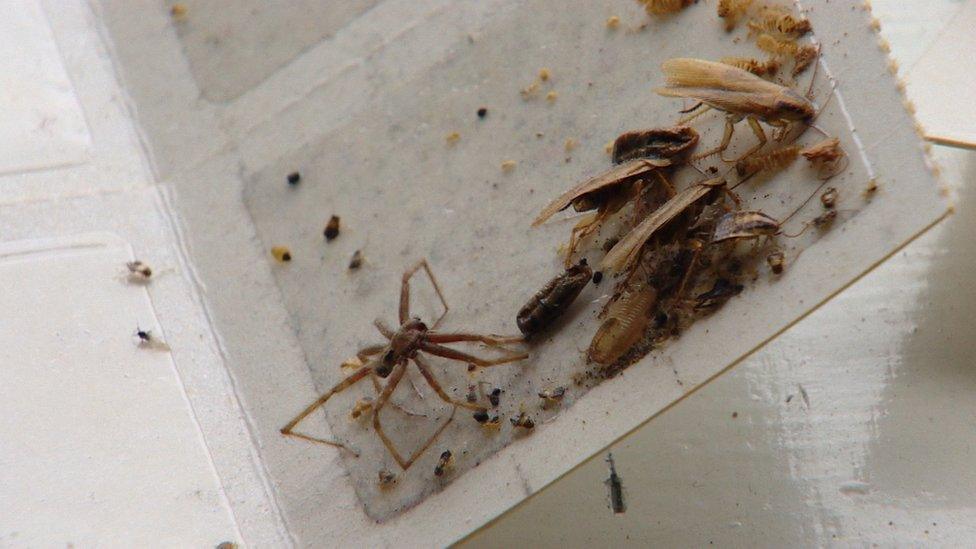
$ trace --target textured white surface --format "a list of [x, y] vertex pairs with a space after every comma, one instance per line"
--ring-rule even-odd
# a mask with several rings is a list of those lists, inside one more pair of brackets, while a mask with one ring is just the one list
[[0, 546], [143, 546], [212, 545], [239, 535], [169, 352], [141, 347], [134, 335], [136, 325], [163, 338], [145, 286], [122, 282], [121, 271], [132, 256], [128, 245], [116, 236], [102, 234], [54, 239], [5, 242], [0, 247], [0, 287], [18, 290], [0, 292], [3, 327], [0, 331], [0, 356], [4, 379], [0, 391], [0, 487]]
[[2, 2], [0, 7], [6, 15], [0, 21], [0, 87], [0, 104], [4, 105], [5, 115], [0, 118], [0, 173], [59, 167], [82, 162], [88, 158], [91, 141], [84, 117], [42, 9], [35, 0], [25, 0], [17, 2]]

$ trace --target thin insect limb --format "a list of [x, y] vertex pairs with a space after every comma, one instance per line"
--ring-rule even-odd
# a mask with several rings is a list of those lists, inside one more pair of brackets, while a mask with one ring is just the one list
[[434, 390], [440, 398], [446, 402], [455, 406], [459, 406], [477, 411], [484, 411], [488, 408], [476, 404], [458, 400], [451, 398], [444, 390], [435, 377], [428, 364], [418, 355], [413, 357], [413, 360], [427, 382]]
[[697, 154], [691, 157], [690, 161], [699, 160], [711, 156], [717, 153], [721, 153], [728, 148], [733, 134], [735, 121], [733, 116], [728, 116], [726, 119], [726, 123], [722, 140], [718, 146], [706, 152]]
[[703, 106], [705, 102], [699, 101], [692, 106], [692, 107], [685, 109], [677, 111], [682, 114], [686, 114], [690, 113]]
[[[394, 407], [394, 408], [408, 416], [415, 417], [428, 417], [427, 414], [412, 411], [393, 401], [390, 401], [390, 405]], [[374, 373], [370, 376], [375, 392], [378, 394], [382, 393], [383, 387], [380, 382], [380, 377]], [[420, 394], [412, 380], [412, 379], [407, 378], [416, 393], [423, 399], [423, 395]]]
[[426, 259], [422, 259], [405, 272], [402, 277], [399, 310], [399, 318], [401, 324], [405, 323], [410, 317], [410, 289], [409, 282], [411, 277], [421, 268], [426, 271], [439, 298], [444, 307], [444, 311], [433, 324], [431, 328], [436, 328], [447, 313], [449, 308], [445, 298], [428, 264]]
[[385, 322], [380, 319], [374, 319], [374, 325], [382, 335], [388, 339], [392, 340], [394, 336], [395, 332], [386, 325]]
[[445, 358], [456, 360], [473, 364], [480, 367], [494, 366], [513, 362], [524, 359], [528, 357], [528, 353], [510, 353], [505, 356], [494, 359], [483, 359], [470, 354], [433, 343], [425, 342], [420, 345], [421, 349], [431, 354]]
[[366, 377], [372, 372], [372, 365], [365, 365], [338, 383], [308, 406], [280, 430], [282, 434], [325, 444], [348, 450], [358, 456], [358, 453], [346, 445], [342, 443], [335, 441], [313, 437], [300, 433], [294, 432], [293, 429], [310, 414], [320, 407], [330, 398], [335, 394], [344, 390]]
[[[712, 109], [712, 107], [708, 105], [704, 105], [704, 107], [697, 112], [681, 118], [677, 121], [676, 125], [686, 125], [695, 119], [706, 113]], [[696, 106], [691, 109], [678, 112], [685, 113], [690, 113], [694, 110], [702, 106], [704, 103], [699, 102]]]
[[683, 298], [685, 287], [695, 267], [704, 246], [700, 241], [692, 241], [697, 244], [694, 248], [694, 252], [692, 257], [675, 294], [675, 301], [680, 303]]
[[605, 205], [601, 205], [597, 212], [587, 216], [577, 223], [573, 228], [571, 232], [571, 236], [568, 244], [564, 261], [564, 266], [568, 268], [573, 264], [572, 258], [580, 242], [600, 227], [607, 215]]
[[456, 406], [452, 408], [451, 416], [437, 429], [423, 446], [413, 453], [407, 461], [406, 467], [408, 467], [414, 463], [434, 442], [440, 435], [450, 424], [453, 420], [456, 413], [457, 408]]
[[399, 465], [405, 470], [409, 467], [409, 463], [403, 459], [383, 430], [381, 424], [379, 416], [382, 409], [385, 405], [393, 391], [399, 383], [403, 376], [406, 370], [406, 365], [402, 363], [397, 365], [388, 378], [387, 385], [380, 394], [374, 407], [372, 424], [378, 436]]
[[487, 335], [476, 334], [460, 332], [446, 333], [442, 333], [428, 332], [426, 340], [435, 343], [443, 343], [464, 342], [477, 341], [493, 347], [499, 347], [505, 344], [518, 343], [524, 342], [524, 336], [509, 336]]
[[725, 159], [723, 153], [725, 149], [720, 150], [720, 159], [726, 162], [737, 162], [752, 155], [763, 147], [767, 142], [766, 135], [759, 122], [755, 117], [747, 117], [747, 121], [754, 134], [758, 137], [759, 142], [746, 152], [736, 159], [730, 160]]
[[380, 353], [388, 347], [384, 344], [377, 344], [375, 345], [371, 345], [357, 351], [356, 356], [360, 361], [365, 363], [367, 358], [375, 355]]

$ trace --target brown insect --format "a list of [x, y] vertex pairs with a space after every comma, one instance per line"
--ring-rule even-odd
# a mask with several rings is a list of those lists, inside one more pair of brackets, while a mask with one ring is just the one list
[[675, 58], [667, 61], [661, 66], [666, 78], [667, 87], [655, 89], [661, 95], [694, 99], [707, 106], [727, 113], [726, 127], [721, 143], [713, 150], [695, 156], [701, 158], [726, 151], [731, 141], [735, 123], [745, 118], [760, 142], [740, 157], [745, 158], [759, 150], [768, 141], [759, 120], [775, 127], [784, 127], [793, 122], [807, 122], [815, 116], [815, 110], [811, 102], [793, 90], [766, 80], [744, 70], [721, 63], [689, 58]]
[[513, 426], [529, 430], [533, 429], [535, 426], [534, 420], [530, 417], [524, 412], [522, 412], [516, 417], [510, 418], [510, 422], [511, 422]]
[[664, 15], [676, 12], [686, 7], [692, 3], [692, 0], [637, 0], [638, 3], [644, 5], [645, 11], [651, 15]]
[[576, 265], [565, 270], [565, 272], [553, 278], [526, 303], [519, 311], [516, 318], [519, 330], [528, 337], [542, 330], [564, 313], [575, 300], [592, 277], [592, 272], [584, 258]]
[[330, 241], [334, 239], [339, 236], [340, 230], [340, 218], [336, 215], [332, 215], [328, 221], [324, 229], [323, 234], [327, 241]]
[[151, 278], [153, 271], [149, 265], [139, 260], [128, 262], [125, 264], [129, 274], [129, 282], [146, 282]]
[[785, 264], [785, 254], [779, 250], [775, 250], [768, 255], [766, 259], [768, 265], [774, 274], [780, 274], [783, 272]]
[[608, 171], [583, 182], [569, 190], [546, 206], [533, 222], [532, 227], [543, 223], [556, 213], [571, 206], [578, 212], [598, 210], [593, 214], [584, 218], [573, 228], [565, 259], [567, 269], [572, 263], [572, 258], [578, 244], [582, 239], [598, 230], [605, 220], [618, 211], [643, 189], [650, 184], [645, 179], [653, 176], [664, 184], [671, 185], [656, 171], [683, 161], [692, 148], [697, 145], [699, 137], [695, 129], [679, 127], [625, 133], [618, 138], [614, 145], [614, 158], [620, 158], [643, 155], [615, 166]]
[[655, 232], [684, 211], [692, 204], [703, 198], [713, 190], [724, 187], [726, 183], [723, 178], [719, 177], [702, 181], [691, 185], [675, 195], [663, 205], [652, 213], [633, 229], [610, 250], [601, 262], [601, 269], [606, 270], [620, 271], [633, 264], [638, 257], [645, 243]]
[[[461, 332], [447, 333], [434, 331], [450, 309], [425, 259], [405, 271], [402, 277], [399, 307], [399, 328], [394, 331], [379, 320], [373, 322], [380, 333], [389, 341], [385, 344], [368, 346], [357, 353], [357, 358], [365, 364], [338, 383], [304, 409], [281, 429], [282, 434], [354, 451], [341, 442], [314, 437], [295, 431], [299, 423], [324, 404], [333, 396], [367, 377], [388, 379], [373, 406], [372, 424], [375, 431], [401, 468], [406, 469], [428, 448], [452, 420], [457, 406], [480, 411], [485, 407], [451, 398], [436, 379], [429, 365], [422, 357], [422, 352], [482, 367], [504, 364], [524, 359], [529, 355], [508, 350], [504, 344], [522, 341], [521, 337], [508, 337]], [[394, 446], [383, 430], [380, 419], [380, 414], [403, 377], [411, 360], [415, 365], [426, 381], [442, 400], [454, 406], [451, 417], [441, 425], [423, 446], [405, 459]], [[426, 271], [445, 310], [430, 329], [421, 319], [410, 316], [410, 278], [421, 269]], [[502, 357], [491, 359], [481, 358], [443, 345], [455, 342], [477, 342], [506, 351]]]
[[546, 408], [556, 405], [561, 402], [565, 395], [566, 391], [565, 387], [560, 386], [555, 388], [547, 389], [538, 392], [538, 396], [543, 400], [543, 407]]
[[720, 61], [721, 63], [732, 66], [751, 73], [757, 76], [774, 76], [779, 70], [781, 66], [781, 62], [775, 58], [763, 61], [754, 58], [742, 57], [723, 57]]
[[667, 159], [674, 163], [678, 163], [686, 157], [699, 141], [699, 133], [689, 126], [680, 126], [625, 132], [614, 141], [612, 149], [612, 162], [618, 164], [629, 160], [642, 159]]
[[840, 145], [839, 139], [835, 137], [821, 141], [802, 150], [801, 153], [812, 165], [818, 168], [821, 178], [826, 179], [842, 171], [846, 166], [847, 157]]
[[588, 349], [588, 360], [601, 365], [613, 364], [640, 340], [646, 330], [651, 318], [652, 309], [657, 300], [657, 290], [645, 280], [637, 279], [627, 286], [614, 302], [607, 308], [606, 317], [595, 334]]
[[829, 187], [821, 194], [820, 199], [821, 203], [824, 208], [831, 209], [835, 207], [837, 202], [838, 194], [837, 189], [833, 187]]
[[451, 450], [445, 450], [440, 456], [437, 464], [435, 467], [434, 472], [435, 476], [440, 477], [445, 473], [445, 471], [453, 466], [453, 456]]
[[766, 33], [778, 35], [784, 38], [796, 39], [812, 31], [812, 27], [808, 19], [794, 17], [787, 9], [777, 6], [764, 6], [748, 25], [751, 32], [758, 33]]
[[732, 31], [737, 24], [739, 19], [746, 14], [754, 0], [719, 0], [717, 6], [717, 13], [720, 18], [725, 19], [725, 31]]
[[727, 213], [721, 217], [716, 225], [711, 242], [716, 243], [730, 240], [753, 239], [765, 236], [772, 236], [778, 234], [781, 229], [781, 223], [761, 211], [747, 210], [738, 210]]
[[780, 171], [784, 169], [794, 162], [800, 153], [800, 145], [790, 145], [762, 154], [749, 156], [738, 161], [735, 165], [736, 172], [741, 177], [748, 175], [762, 173], [760, 172], [771, 173]]

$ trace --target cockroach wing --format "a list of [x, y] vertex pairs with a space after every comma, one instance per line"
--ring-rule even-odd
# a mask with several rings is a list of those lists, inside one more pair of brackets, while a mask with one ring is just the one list
[[678, 193], [650, 215], [614, 246], [601, 262], [601, 268], [616, 271], [620, 271], [633, 262], [644, 244], [653, 234], [657, 230], [681, 213], [689, 206], [706, 195], [714, 188], [725, 181], [720, 178], [716, 178], [694, 184]]
[[712, 243], [741, 238], [752, 238], [764, 235], [776, 234], [780, 227], [779, 222], [760, 211], [749, 211], [741, 210], [727, 213], [720, 218], [716, 225], [712, 239]]
[[670, 166], [672, 161], [666, 159], [638, 159], [615, 166], [608, 171], [583, 182], [569, 190], [546, 206], [532, 223], [533, 227], [543, 223], [554, 214], [568, 207], [573, 201], [582, 196], [619, 184], [636, 179], [658, 168]]
[[699, 88], [658, 88], [654, 90], [658, 94], [666, 96], [691, 98], [700, 101], [720, 110], [733, 114], [754, 115], [764, 118], [770, 117], [775, 119], [776, 115], [775, 107], [777, 96], [769, 93], [752, 93], [732, 91], [727, 91], [709, 88]]
[[782, 86], [772, 83], [742, 69], [721, 63], [689, 58], [677, 58], [666, 61], [661, 66], [666, 78], [666, 82], [669, 87], [688, 88], [710, 88], [718, 90], [733, 91], [751, 93], [766, 93], [777, 94], [786, 89]]

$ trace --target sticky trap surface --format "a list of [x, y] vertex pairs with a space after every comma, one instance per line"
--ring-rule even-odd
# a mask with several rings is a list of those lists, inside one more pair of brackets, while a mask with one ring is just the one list
[[[256, 174], [246, 182], [245, 200], [265, 249], [287, 244], [294, 259], [272, 268], [320, 393], [345, 376], [339, 365], [362, 346], [383, 341], [370, 322], [377, 317], [395, 325], [400, 273], [419, 258], [427, 257], [451, 307], [442, 329], [515, 334], [514, 312], [562, 266], [556, 250], [568, 237], [571, 222], [557, 220], [534, 230], [528, 224], [547, 203], [570, 186], [611, 166], [603, 145], [625, 131], [673, 124], [687, 103], [654, 95], [649, 89], [664, 82], [658, 65], [667, 58], [689, 56], [714, 60], [728, 55], [759, 56], [744, 28], [726, 35], [711, 5], [699, 4], [665, 20], [649, 20], [626, 4], [615, 5], [625, 22], [614, 31], [603, 24], [613, 10], [595, 4], [554, 11], [545, 2], [530, 2], [498, 15], [478, 36], [459, 36], [453, 56], [428, 71], [387, 89], [377, 107]], [[897, 87], [864, 7], [804, 2], [824, 54], [813, 90], [816, 105], [827, 105], [816, 126], [839, 139], [851, 162], [829, 184], [838, 190], [837, 218], [828, 230], [808, 230], [799, 238], [781, 240], [789, 266], [779, 279], [759, 269], [736, 298], [613, 378], [597, 384], [573, 382], [586, 371], [585, 350], [598, 324], [596, 317], [611, 290], [610, 281], [588, 287], [565, 319], [529, 347], [530, 360], [469, 373], [463, 364], [432, 358], [435, 375], [453, 397], [463, 399], [469, 388], [501, 388], [501, 429], [489, 432], [460, 410], [429, 451], [409, 470], [401, 473], [367, 423], [349, 419], [355, 400], [376, 394], [367, 381], [330, 399], [322, 416], [311, 417], [305, 429], [349, 442], [361, 455], [341, 454], [367, 515], [384, 522], [417, 505], [391, 526], [402, 525], [447, 506], [483, 522], [551, 481], [739, 360], [939, 219], [946, 210]], [[813, 195], [784, 228], [794, 234], [822, 213], [816, 173], [802, 159], [774, 177], [758, 178], [736, 189], [746, 207], [783, 219]], [[389, 435], [404, 454], [416, 449], [449, 416], [450, 410], [412, 370], [382, 417]], [[440, 311], [427, 279], [415, 276], [415, 312], [430, 322]], [[712, 113], [695, 121], [705, 150], [720, 140], [724, 119]], [[489, 501], [465, 502], [479, 486], [500, 483], [521, 487]], [[562, 404], [543, 410], [539, 390], [567, 387]], [[333, 213], [342, 217], [341, 236], [327, 243], [321, 230]], [[508, 422], [524, 410], [538, 425], [527, 437]], [[454, 453], [454, 467], [439, 478], [432, 471], [443, 449]], [[755, 138], [741, 122], [730, 155], [748, 148]], [[399, 474], [394, 489], [380, 490], [376, 473], [384, 467]], [[674, 179], [679, 189], [702, 177], [687, 169]], [[361, 248], [366, 262], [358, 271], [348, 271], [349, 258]], [[303, 175], [299, 186], [288, 187], [284, 175], [297, 170]], [[823, 138], [810, 129], [797, 143], [808, 145]], [[436, 505], [421, 504], [426, 495], [446, 490]], [[604, 253], [590, 242], [588, 256], [595, 265]], [[813, 71], [798, 76], [800, 90], [805, 91]], [[870, 180], [877, 181], [877, 192], [864, 197]], [[544, 83], [537, 76], [543, 66], [551, 72]], [[475, 113], [481, 106], [489, 110], [482, 120]], [[322, 460], [335, 454], [322, 446]]]
[[377, 4], [380, 0], [347, 0], [340, 2], [323, 2], [314, 0], [265, 2], [260, 0], [228, 3], [201, 1], [168, 1], [165, 6], [170, 10], [192, 72], [205, 97], [212, 102], [227, 102], [246, 92], [310, 47], [331, 36], [350, 21]]
[[[4, 443], [0, 459], [4, 497], [0, 499], [0, 528], [5, 544], [41, 546], [68, 543], [82, 545], [184, 545], [196, 540], [225, 539], [235, 531], [234, 523], [169, 352], [138, 345], [136, 326], [162, 337], [145, 285], [127, 284], [121, 271], [133, 255], [128, 244], [110, 233], [92, 233], [49, 239], [10, 240], [0, 245], [0, 282], [6, 288], [18, 288], [0, 295], [5, 321], [0, 336], [0, 359], [4, 366], [4, 383], [0, 385], [0, 411], [5, 419], [0, 428]], [[5, 207], [6, 223], [17, 223], [18, 213]]]

